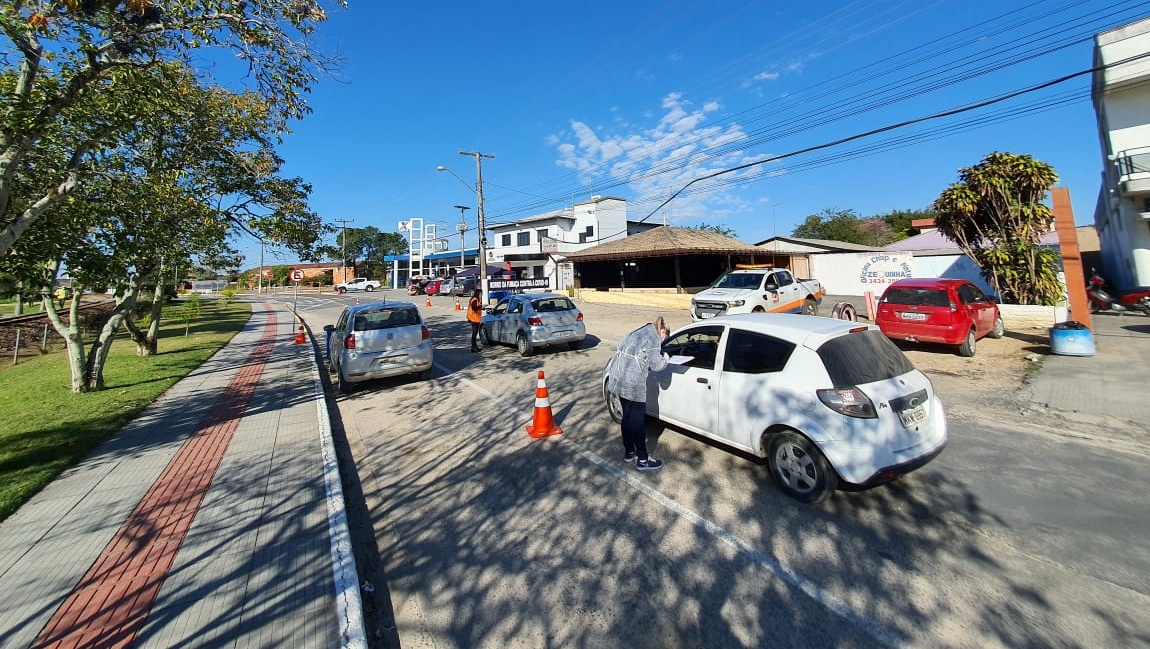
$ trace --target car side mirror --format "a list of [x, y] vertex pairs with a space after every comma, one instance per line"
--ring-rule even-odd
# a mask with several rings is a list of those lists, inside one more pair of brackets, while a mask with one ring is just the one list
[[334, 325], [330, 324], [328, 324], [323, 327], [324, 332], [330, 333], [335, 330], [335, 329]]
[[764, 288], [764, 290], [772, 291], [778, 289], [778, 285], [773, 283], [767, 283]]

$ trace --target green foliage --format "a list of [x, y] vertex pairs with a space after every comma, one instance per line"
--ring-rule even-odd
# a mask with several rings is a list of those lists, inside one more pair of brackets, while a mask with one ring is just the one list
[[187, 337], [191, 322], [199, 318], [202, 310], [202, 305], [200, 297], [198, 293], [188, 293], [176, 312], [178, 321], [184, 323], [185, 327], [185, 335]]
[[1052, 219], [1049, 208], [1043, 203], [1049, 190], [1058, 179], [1053, 167], [1030, 156], [996, 152], [989, 155], [976, 165], [959, 170], [960, 181], [947, 188], [934, 202], [938, 227], [981, 267], [983, 275], [1004, 301], [1022, 304], [1051, 305], [1061, 301], [1063, 290], [1057, 276], [1058, 252], [1040, 247], [1040, 237], [1049, 230]]
[[737, 238], [737, 234], [735, 230], [725, 226], [702, 223], [696, 226], [688, 226], [694, 229], [712, 232], [733, 238]]
[[849, 209], [828, 208], [816, 215], [809, 215], [804, 222], [795, 228], [792, 233], [794, 237], [845, 242], [875, 247], [881, 247], [920, 232], [909, 225], [913, 219], [934, 218], [934, 212], [919, 210], [896, 210], [886, 214], [864, 217]]
[[228, 286], [220, 292], [219, 297], [220, 304], [225, 308], [229, 308], [231, 303], [235, 300], [238, 293], [237, 289], [232, 286]]

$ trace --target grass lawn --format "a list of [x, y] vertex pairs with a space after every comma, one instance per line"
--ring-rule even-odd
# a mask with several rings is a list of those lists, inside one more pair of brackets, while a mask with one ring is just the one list
[[224, 346], [250, 318], [250, 306], [235, 302], [224, 308], [219, 302], [207, 301], [185, 337], [185, 325], [177, 319], [178, 304], [164, 309], [157, 356], [136, 357], [135, 346], [126, 336], [119, 336], [113, 344], [104, 371], [106, 390], [72, 395], [67, 357], [62, 351], [20, 359], [19, 364], [0, 361], [0, 522], [59, 474], [86, 456], [92, 449], [137, 416], [142, 409]]

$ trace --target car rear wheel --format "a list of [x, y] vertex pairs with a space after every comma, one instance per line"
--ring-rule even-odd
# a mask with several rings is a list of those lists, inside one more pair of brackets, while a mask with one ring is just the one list
[[764, 313], [765, 309], [761, 306], [756, 306], [752, 309], [752, 313]]
[[957, 347], [957, 351], [960, 356], [971, 357], [975, 355], [976, 347], [976, 338], [974, 329], [971, 329], [968, 333], [965, 341]]
[[1004, 323], [1000, 315], [995, 320], [994, 326], [989, 336], [996, 339], [1002, 338], [1005, 332]]
[[365, 286], [365, 291], [368, 292], [372, 292], [375, 290], [373, 286], [369, 285]]
[[816, 316], [818, 313], [818, 305], [816, 301], [811, 298], [807, 298], [804, 303], [802, 310], [802, 315]]
[[338, 294], [342, 295], [347, 293], [347, 289], [344, 287], [340, 287], [336, 289]]
[[491, 341], [485, 328], [481, 327], [479, 330], [479, 334], [478, 337], [481, 344], [485, 347], [491, 346]]
[[776, 483], [785, 494], [804, 503], [815, 504], [824, 501], [833, 493], [837, 486], [837, 476], [827, 460], [812, 442], [797, 432], [788, 430], [772, 436], [769, 447], [768, 462], [773, 477]]
[[622, 419], [622, 410], [620, 398], [615, 394], [610, 392], [607, 387], [608, 381], [605, 379], [603, 383], [603, 387], [602, 391], [609, 415], [614, 422], [621, 423]]
[[532, 354], [533, 350], [530, 342], [524, 334], [520, 332], [516, 339], [516, 344], [518, 351], [523, 357], [527, 357]]
[[353, 384], [348, 381], [340, 368], [338, 375], [338, 389], [341, 394], [346, 395], [351, 394], [354, 388]]

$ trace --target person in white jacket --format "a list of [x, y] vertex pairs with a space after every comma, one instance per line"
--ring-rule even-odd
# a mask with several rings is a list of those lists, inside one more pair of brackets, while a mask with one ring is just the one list
[[644, 421], [647, 392], [647, 375], [649, 371], [660, 371], [668, 365], [668, 356], [661, 351], [661, 344], [667, 332], [658, 330], [654, 324], [648, 323], [625, 335], [618, 345], [608, 372], [608, 390], [619, 397], [622, 407], [621, 429], [625, 462], [636, 461], [636, 468], [641, 471], [654, 470], [662, 467], [662, 462], [649, 456], [646, 444], [646, 434]]

